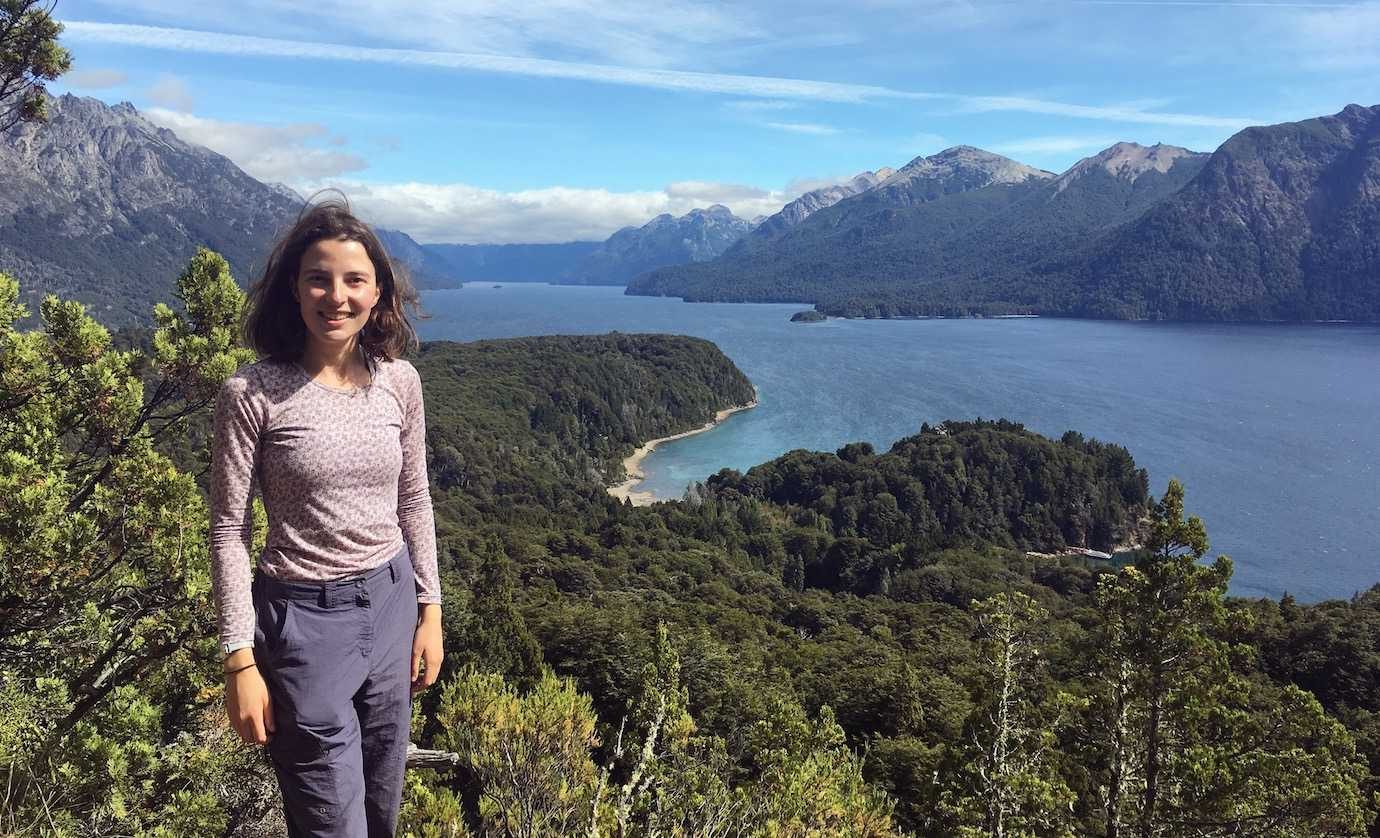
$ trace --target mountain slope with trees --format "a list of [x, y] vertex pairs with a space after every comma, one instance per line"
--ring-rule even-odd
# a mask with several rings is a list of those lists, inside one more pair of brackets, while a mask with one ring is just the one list
[[629, 293], [668, 293], [699, 301], [811, 301], [826, 313], [869, 316], [964, 313], [1000, 299], [996, 289], [1019, 284], [1006, 276], [1024, 277], [1027, 264], [1085, 247], [1088, 237], [1133, 219], [1180, 188], [1196, 175], [1209, 156], [1167, 146], [1143, 147], [1123, 142], [1083, 161], [1058, 178], [992, 156], [983, 160], [996, 174], [988, 184], [981, 179], [944, 180], [937, 186], [923, 179], [925, 201], [885, 184], [829, 207], [754, 253], [732, 252], [708, 264], [662, 270], [636, 280]]
[[170, 296], [176, 276], [200, 245], [223, 253], [242, 282], [265, 256], [272, 237], [296, 217], [300, 203], [250, 177], [223, 156], [180, 140], [175, 134], [146, 120], [128, 103], [110, 107], [94, 99], [66, 95], [50, 101], [50, 121], [45, 126], [26, 126], [0, 139], [0, 268], [26, 278], [25, 298], [31, 305], [48, 292], [85, 302], [101, 321], [120, 326], [143, 322], [152, 303]]
[[[416, 360], [425, 386], [448, 650], [442, 689], [419, 700], [416, 741], [460, 754], [456, 767], [410, 773], [403, 820], [413, 834], [487, 834], [548, 829], [628, 836], [660, 834], [1067, 835], [1191, 834], [1195, 835], [1365, 835], [1376, 785], [1374, 593], [1345, 604], [1229, 599], [1230, 560], [1204, 564], [1208, 538], [1174, 483], [1154, 502], [1127, 451], [1070, 434], [1054, 442], [1007, 422], [943, 423], [878, 454], [864, 443], [827, 453], [794, 452], [741, 474], [723, 471], [678, 501], [634, 508], [604, 491], [620, 457], [648, 435], [680, 430], [750, 395], [749, 384], [711, 344], [686, 338], [614, 335], [427, 345]], [[229, 738], [220, 703], [200, 471], [210, 395], [246, 356], [233, 337], [243, 300], [223, 259], [201, 252], [179, 279], [179, 309], [159, 308], [153, 338], [124, 351], [73, 302], [45, 302], [40, 331], [17, 331], [19, 284], [0, 277], [0, 665], [0, 826], [8, 833], [265, 834], [274, 788], [261, 759]], [[1065, 544], [1110, 544], [1130, 537], [1144, 545], [1116, 565], [1047, 554]]]
[[1218, 320], [1380, 320], [1380, 259], [1372, 243], [1380, 236], [1380, 107], [1349, 106], [1337, 115], [1241, 131], [1208, 157], [1167, 146], [1141, 147], [1121, 142], [1048, 183], [1000, 184], [937, 196], [928, 204], [889, 206], [882, 186], [843, 200], [753, 254], [737, 250], [709, 263], [660, 270], [634, 280], [628, 292], [682, 296], [687, 300], [809, 302], [828, 314], [869, 317], [1027, 313], [1108, 318]]
[[[1095, 316], [1184, 319], [1329, 319], [1380, 320], [1380, 183], [1380, 108], [1351, 105], [1336, 115], [1242, 131], [1222, 145], [1197, 177], [1163, 204], [1096, 245], [1087, 257], [1054, 261], [1039, 270], [1051, 280], [1072, 286], [1078, 293], [1066, 311]], [[1054, 300], [1041, 300], [1041, 306], [1056, 307]]]
[[[49, 100], [47, 124], [27, 124], [0, 136], [0, 269], [26, 278], [25, 300], [33, 309], [47, 292], [83, 302], [101, 322], [117, 327], [143, 323], [152, 304], [170, 297], [175, 279], [200, 246], [222, 253], [242, 287], [255, 278], [275, 237], [296, 219], [305, 201], [288, 187], [260, 183], [222, 155], [180, 139], [173, 131], [154, 125], [128, 103], [109, 106], [95, 99], [68, 95]], [[423, 287], [455, 287], [455, 268], [426, 254], [404, 234], [380, 228], [380, 236]]]

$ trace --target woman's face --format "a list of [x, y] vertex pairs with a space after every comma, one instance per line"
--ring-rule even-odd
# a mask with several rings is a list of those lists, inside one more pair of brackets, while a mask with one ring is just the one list
[[351, 344], [368, 321], [371, 311], [380, 299], [380, 289], [377, 283], [374, 266], [364, 246], [355, 240], [318, 240], [303, 252], [293, 294], [299, 303], [301, 316], [307, 329], [309, 342], [323, 349], [337, 349], [342, 344]]

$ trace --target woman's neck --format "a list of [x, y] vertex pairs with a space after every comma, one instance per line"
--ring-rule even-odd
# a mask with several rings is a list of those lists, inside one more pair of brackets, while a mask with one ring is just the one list
[[362, 358], [357, 340], [351, 340], [348, 344], [338, 345], [321, 345], [309, 341], [304, 349], [300, 364], [313, 378], [323, 379], [329, 382], [344, 384], [359, 384], [358, 378], [368, 376], [368, 368]]

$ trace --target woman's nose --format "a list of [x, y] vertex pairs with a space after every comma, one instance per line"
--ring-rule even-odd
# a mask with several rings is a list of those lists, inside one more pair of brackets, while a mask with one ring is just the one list
[[344, 282], [338, 280], [332, 282], [329, 288], [329, 299], [333, 302], [342, 303], [348, 299], [348, 290]]

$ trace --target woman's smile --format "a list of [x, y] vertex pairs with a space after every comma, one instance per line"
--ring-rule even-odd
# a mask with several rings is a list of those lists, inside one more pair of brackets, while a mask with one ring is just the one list
[[380, 295], [373, 264], [363, 244], [352, 240], [325, 239], [315, 242], [303, 252], [295, 291], [310, 340], [326, 344], [337, 344], [343, 341], [353, 341], [367, 323]]

